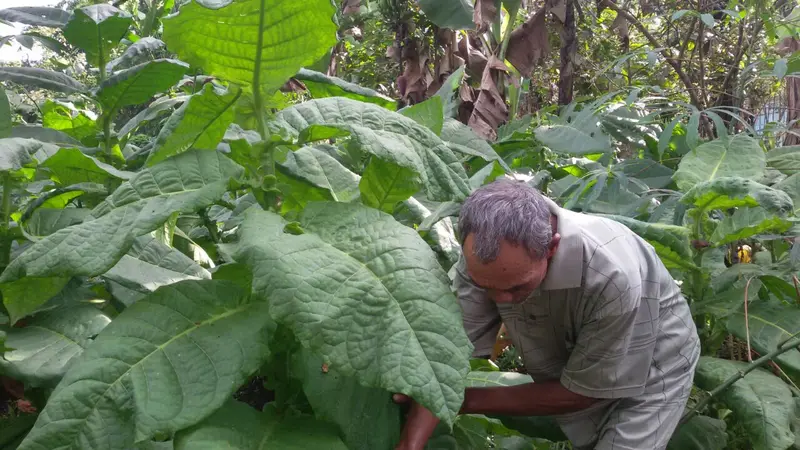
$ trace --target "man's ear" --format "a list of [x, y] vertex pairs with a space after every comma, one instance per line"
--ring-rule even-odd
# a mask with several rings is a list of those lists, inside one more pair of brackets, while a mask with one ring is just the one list
[[553, 257], [555, 254], [559, 245], [560, 241], [560, 235], [559, 233], [555, 233], [552, 237], [549, 246], [547, 258], [549, 259]]

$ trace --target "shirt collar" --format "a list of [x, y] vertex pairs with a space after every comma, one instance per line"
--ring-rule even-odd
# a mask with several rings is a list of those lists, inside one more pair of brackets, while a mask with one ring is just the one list
[[562, 208], [545, 196], [544, 198], [552, 214], [558, 218], [558, 232], [561, 237], [557, 251], [550, 261], [547, 274], [540, 287], [543, 290], [552, 290], [576, 288], [581, 287], [583, 272], [583, 248], [581, 234], [578, 224], [580, 218], [578, 213]]

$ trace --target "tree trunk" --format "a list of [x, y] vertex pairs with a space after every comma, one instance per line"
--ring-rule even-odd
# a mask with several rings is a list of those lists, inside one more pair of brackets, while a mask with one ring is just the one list
[[573, 98], [574, 78], [574, 61], [577, 51], [577, 44], [574, 0], [566, 0], [566, 13], [564, 22], [560, 32], [561, 41], [560, 58], [561, 59], [560, 66], [558, 101], [559, 105], [566, 105], [572, 102]]

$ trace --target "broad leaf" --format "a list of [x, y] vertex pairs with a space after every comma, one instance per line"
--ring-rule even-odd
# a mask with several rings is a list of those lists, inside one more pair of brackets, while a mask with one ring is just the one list
[[794, 206], [793, 211], [796, 216], [800, 213], [800, 173], [796, 173], [782, 180], [773, 186], [773, 187], [781, 190], [787, 193], [791, 199]]
[[710, 238], [712, 245], [718, 246], [744, 239], [749, 238], [755, 235], [767, 232], [780, 233], [787, 231], [792, 226], [792, 222], [777, 216], [769, 214], [762, 207], [755, 207], [751, 208], [742, 208], [738, 209], [730, 216], [725, 217], [716, 227]]
[[[791, 392], [787, 386], [781, 379], [762, 369], [756, 369], [721, 393], [718, 397], [732, 410], [734, 415], [746, 430], [754, 450], [767, 450], [786, 449], [794, 443], [794, 435], [789, 427], [795, 410]], [[704, 356], [700, 358], [695, 375], [695, 381], [702, 389], [711, 390], [721, 384], [730, 377], [747, 367], [748, 363], [726, 360]]]
[[417, 175], [410, 169], [373, 157], [367, 166], [359, 183], [359, 188], [362, 202], [366, 205], [391, 214], [396, 204], [407, 199], [420, 190], [420, 184]]
[[320, 72], [310, 70], [303, 68], [293, 77], [303, 82], [303, 83], [308, 90], [312, 98], [343, 97], [364, 102], [376, 104], [387, 109], [395, 111], [396, 107], [396, 101], [373, 90], [353, 83], [348, 82], [340, 78], [328, 76]]
[[10, 137], [12, 128], [12, 111], [5, 91], [0, 85], [0, 139]]
[[666, 267], [671, 269], [698, 270], [692, 260], [692, 254], [689, 241], [689, 231], [686, 227], [657, 223], [649, 223], [622, 216], [612, 215], [598, 215], [607, 217], [623, 224], [651, 244]]
[[105, 64], [109, 61], [109, 57], [112, 51], [127, 33], [133, 20], [129, 14], [109, 4], [97, 4], [75, 9], [70, 19], [63, 30], [64, 36], [70, 44], [83, 50], [89, 63], [101, 70], [105, 70]]
[[338, 161], [323, 150], [313, 147], [304, 147], [296, 151], [288, 153], [285, 161], [279, 164], [279, 168], [294, 176], [301, 178], [318, 187], [329, 190], [333, 200], [347, 202], [359, 196], [359, 176], [345, 167]]
[[317, 418], [338, 425], [345, 443], [350, 449], [393, 450], [399, 441], [402, 424], [401, 408], [391, 399], [391, 393], [383, 389], [362, 386], [355, 378], [343, 376], [335, 366], [323, 370], [323, 359], [305, 349], [292, 354], [292, 375], [302, 382], [303, 390]]
[[8, 81], [28, 87], [40, 88], [68, 94], [87, 92], [87, 88], [77, 80], [63, 73], [34, 67], [0, 67], [0, 81]]
[[728, 435], [726, 431], [726, 423], [722, 420], [706, 416], [698, 415], [676, 429], [668, 444], [667, 450], [724, 450], [728, 443]]
[[46, 236], [69, 226], [78, 224], [90, 217], [91, 210], [84, 208], [65, 208], [61, 209], [47, 208], [39, 208], [34, 210], [29, 220], [26, 224], [26, 230], [29, 235], [41, 237]]
[[226, 1], [196, 0], [181, 7], [179, 13], [164, 19], [163, 39], [171, 50], [193, 66], [200, 67], [206, 72], [239, 85], [251, 86], [256, 83], [262, 91], [267, 92], [280, 87], [303, 66], [311, 65], [322, 57], [336, 42], [337, 27], [332, 20], [335, 13], [332, 3], [328, 0], [309, 0], [301, 2], [286, 0], [234, 0]]
[[309, 127], [319, 125], [329, 128], [349, 132], [350, 137], [361, 150], [374, 155], [383, 160], [411, 170], [420, 175], [428, 198], [435, 201], [444, 201], [465, 198], [470, 191], [465, 171], [453, 153], [440, 138], [427, 128], [402, 115], [374, 105], [343, 98], [329, 98], [305, 102], [279, 112], [274, 124], [280, 131], [297, 138]]
[[397, 112], [412, 119], [421, 125], [425, 126], [437, 135], [441, 135], [444, 122], [444, 105], [440, 96], [435, 96], [422, 102], [402, 109]]
[[494, 161], [496, 160], [507, 168], [501, 158], [489, 144], [483, 139], [478, 136], [469, 126], [465, 125], [457, 120], [448, 118], [444, 123], [441, 134], [441, 138], [450, 149], [455, 152], [467, 155], [481, 158], [487, 161]]
[[267, 344], [272, 327], [263, 302], [253, 302], [236, 284], [223, 281], [206, 280], [183, 282], [162, 288], [125, 310], [99, 334], [93, 343], [73, 363], [50, 397], [36, 424], [19, 449], [84, 450], [128, 450], [134, 443], [169, 434], [197, 423], [225, 403], [241, 383], [263, 363], [269, 354]]
[[147, 164], [151, 166], [170, 157], [194, 148], [208, 150], [214, 150], [225, 135], [225, 131], [234, 119], [233, 107], [239, 98], [241, 91], [221, 91], [210, 84], [206, 84], [202, 91], [192, 96], [174, 112], [159, 133], [153, 150], [148, 157]]
[[71, 136], [61, 131], [36, 125], [17, 125], [12, 130], [11, 137], [29, 139], [34, 139], [42, 143], [50, 144], [54, 144], [58, 146], [71, 147], [80, 147], [82, 143]]
[[474, 10], [472, 1], [466, 0], [419, 0], [419, 6], [431, 22], [442, 28], [447, 28], [455, 30], [469, 29], [471, 30], [475, 28], [475, 24], [473, 21]]
[[766, 154], [766, 162], [769, 167], [776, 169], [787, 175], [793, 175], [800, 172], [800, 146], [788, 146], [776, 148]]
[[600, 120], [595, 111], [595, 106], [603, 99], [598, 99], [592, 104], [585, 106], [581, 111], [575, 112], [575, 103], [570, 104], [553, 125], [543, 125], [534, 129], [535, 138], [555, 152], [577, 155], [583, 155], [593, 153], [606, 153], [611, 151], [611, 141], [609, 136], [603, 132], [600, 126]]
[[790, 197], [784, 192], [744, 178], [736, 177], [723, 177], [697, 184], [682, 197], [680, 202], [695, 207], [699, 213], [717, 209], [725, 209], [746, 206], [750, 207], [760, 206], [770, 213], [784, 215], [793, 210], [793, 203]]
[[13, 138], [0, 139], [0, 172], [13, 171], [20, 169], [35, 162], [32, 156], [43, 146], [48, 145], [31, 139]]
[[245, 404], [230, 399], [225, 405], [201, 423], [182, 431], [175, 437], [175, 450], [214, 450], [222, 448], [245, 450], [277, 449], [284, 450], [308, 450], [312, 449], [341, 450], [348, 449], [339, 437], [336, 429], [331, 424], [318, 421], [306, 416], [280, 416], [269, 406], [264, 412], [260, 412]]
[[76, 148], [62, 148], [43, 162], [40, 166], [49, 170], [52, 175], [52, 179], [63, 186], [71, 185], [86, 182], [104, 184], [119, 180], [127, 180], [132, 178], [135, 174], [131, 172], [121, 171], [90, 156], [86, 155]]
[[144, 60], [153, 60], [153, 54], [159, 52], [165, 48], [165, 43], [158, 39], [149, 36], [140, 39], [132, 44], [124, 51], [122, 55], [108, 63], [105, 70], [110, 73], [116, 68], [120, 67], [124, 69], [137, 64]]
[[164, 96], [156, 100], [128, 121], [119, 131], [117, 135], [121, 139], [125, 137], [143, 124], [156, 119], [160, 116], [171, 110], [174, 106], [182, 103], [187, 100], [189, 96], [168, 97]]
[[5, 353], [0, 361], [0, 366], [5, 374], [23, 382], [29, 387], [54, 387], [65, 373], [69, 362], [84, 350], [94, 336], [107, 326], [111, 319], [95, 306], [71, 304], [66, 307], [45, 312], [32, 317], [22, 328], [13, 327], [4, 330], [7, 334], [5, 345], [15, 349]]
[[125, 106], [136, 105], [148, 102], [156, 94], [167, 90], [181, 79], [188, 69], [188, 65], [179, 61], [167, 59], [157, 59], [115, 73], [99, 85], [96, 96], [102, 105], [106, 114], [115, 112]]
[[[463, 331], [459, 307], [449, 287], [449, 279], [430, 248], [413, 230], [396, 222], [390, 215], [352, 203], [324, 203], [308, 204], [299, 219], [300, 225], [308, 234], [296, 235], [283, 232], [286, 222], [277, 215], [253, 208], [248, 211], [239, 230], [239, 243], [223, 247], [237, 261], [247, 264], [253, 272], [253, 289], [260, 296], [270, 300], [270, 313], [277, 321], [290, 327], [303, 345], [319, 353], [330, 366], [335, 367], [345, 376], [354, 376], [362, 384], [410, 395], [448, 424], [452, 424], [463, 399], [463, 379], [469, 368], [468, 358], [472, 347]], [[418, 382], [419, 378], [427, 380], [422, 387]]]
[[[11, 314], [13, 322], [30, 312], [54, 294], [52, 290], [66, 282], [66, 277], [75, 275], [96, 276], [106, 272], [129, 250], [137, 237], [152, 231], [165, 222], [175, 212], [190, 213], [207, 206], [220, 198], [227, 189], [229, 179], [240, 176], [242, 169], [219, 153], [206, 151], [185, 153], [139, 173], [121, 186], [92, 212], [94, 219], [59, 231], [35, 243], [11, 263], [0, 277], [0, 287], [3, 291], [5, 304]], [[39, 290], [40, 285], [48, 288]]]
[[98, 130], [97, 125], [95, 120], [87, 114], [92, 114], [88, 111], [83, 111], [79, 110], [69, 103], [63, 103], [48, 100], [42, 107], [43, 116], [42, 119], [42, 125], [47, 128], [61, 131], [82, 142], [85, 140], [95, 145], [98, 143], [96, 137]]
[[58, 28], [63, 27], [69, 19], [70, 13], [61, 8], [45, 7], [14, 7], [10, 8], [0, 9], [0, 19], [8, 21], [21, 23], [25, 25]]
[[671, 183], [674, 172], [673, 170], [650, 159], [637, 159], [633, 158], [624, 160], [619, 164], [613, 166], [613, 170], [622, 172], [625, 176], [632, 177], [642, 181], [651, 189], [661, 189], [665, 188]]
[[700, 183], [714, 180], [725, 177], [740, 177], [750, 179], [760, 179], [766, 167], [766, 157], [758, 142], [744, 133], [727, 138], [719, 139], [699, 145], [693, 152], [687, 154], [682, 158], [674, 175], [674, 179], [679, 189], [685, 192]]

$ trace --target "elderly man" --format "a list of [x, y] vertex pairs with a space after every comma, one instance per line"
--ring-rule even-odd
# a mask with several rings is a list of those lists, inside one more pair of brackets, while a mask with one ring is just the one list
[[[554, 416], [575, 449], [632, 450], [665, 449], [686, 405], [700, 351], [699, 338], [687, 304], [678, 287], [651, 246], [626, 227], [612, 220], [564, 210], [533, 188], [522, 183], [503, 179], [476, 190], [463, 204], [459, 222], [463, 256], [456, 267], [455, 289], [462, 308], [464, 326], [475, 347], [474, 357], [488, 357], [502, 322], [535, 382], [518, 386], [467, 389], [461, 413], [531, 416]], [[438, 422], [435, 416], [413, 402], [398, 449], [422, 449]]]

